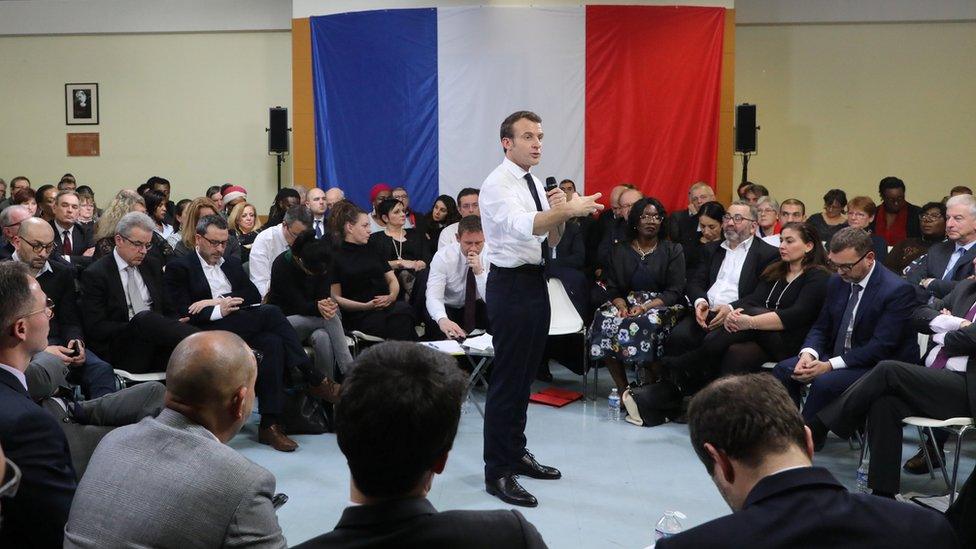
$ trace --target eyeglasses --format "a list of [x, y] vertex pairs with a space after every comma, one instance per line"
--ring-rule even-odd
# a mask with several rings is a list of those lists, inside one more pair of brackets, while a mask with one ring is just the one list
[[134, 247], [139, 248], [143, 248], [148, 251], [154, 246], [151, 242], [146, 242], [134, 241], [128, 238], [123, 235], [119, 234], [120, 237]]
[[923, 214], [919, 215], [919, 219], [923, 221], [938, 221], [944, 219], [943, 215], [939, 213], [934, 213], [932, 214]]
[[14, 497], [16, 494], [21, 480], [22, 474], [20, 468], [13, 462], [5, 458], [7, 468], [10, 472], [10, 480], [0, 486], [0, 497]]
[[229, 240], [213, 240], [206, 237], [202, 235], [198, 235], [213, 246], [218, 248], [223, 247], [227, 247]]
[[866, 257], [872, 251], [870, 250], [860, 257], [856, 262], [848, 264], [838, 264], [831, 261], [827, 262], [829, 268], [838, 272], [839, 273], [848, 273]]
[[40, 309], [32, 311], [18, 317], [19, 319], [23, 318], [27, 318], [36, 314], [43, 312], [48, 319], [50, 319], [53, 317], [55, 304], [50, 298], [47, 298], [44, 307]]
[[56, 247], [56, 243], [52, 241], [46, 244], [38, 242], [31, 242], [25, 238], [24, 240], [32, 249], [36, 253], [41, 253], [42, 251], [51, 252]]
[[752, 222], [756, 221], [755, 219], [747, 218], [739, 214], [731, 215], [726, 213], [722, 218], [723, 222], [733, 221], [736, 225], [744, 221], [748, 221]]
[[774, 209], [770, 208], [767, 208], [763, 209], [758, 209], [757, 211], [760, 215], [767, 214], [774, 214], [774, 215], [778, 212]]
[[663, 221], [663, 216], [656, 214], [643, 214], [639, 216], [639, 220], [645, 221], [656, 222], [658, 223]]

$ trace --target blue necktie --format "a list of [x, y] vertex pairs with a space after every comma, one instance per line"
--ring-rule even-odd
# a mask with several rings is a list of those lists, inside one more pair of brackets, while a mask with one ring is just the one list
[[845, 350], [850, 348], [850, 344], [848, 340], [848, 335], [851, 329], [854, 318], [854, 310], [858, 303], [861, 286], [857, 284], [852, 284], [851, 293], [842, 317], [840, 325], [840, 330], [836, 337], [833, 356], [841, 356]]
[[318, 220], [314, 220], [315, 235], [316, 239], [317, 239], [321, 238], [323, 234], [322, 229], [322, 222]]
[[952, 274], [958, 262], [965, 253], [967, 249], [960, 247], [955, 250], [950, 260], [942, 277], [942, 280], [952, 280]]

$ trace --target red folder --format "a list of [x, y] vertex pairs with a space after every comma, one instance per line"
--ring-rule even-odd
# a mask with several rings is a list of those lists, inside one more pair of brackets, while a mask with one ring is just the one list
[[549, 387], [539, 392], [530, 395], [530, 401], [556, 407], [562, 407], [570, 403], [583, 397], [583, 393], [553, 387]]

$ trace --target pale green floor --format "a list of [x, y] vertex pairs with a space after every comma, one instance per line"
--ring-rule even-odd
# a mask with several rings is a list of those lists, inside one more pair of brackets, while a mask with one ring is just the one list
[[[653, 428], [640, 428], [625, 422], [606, 421], [606, 398], [610, 385], [605, 371], [601, 371], [598, 402], [577, 402], [558, 409], [530, 403], [527, 433], [530, 449], [541, 462], [561, 468], [563, 478], [557, 481], [523, 480], [523, 485], [539, 499], [540, 505], [533, 509], [520, 509], [539, 530], [551, 548], [642, 548], [650, 544], [654, 525], [665, 510], [678, 510], [687, 515], [686, 529], [730, 512], [691, 448], [685, 425], [667, 424]], [[332, 529], [348, 501], [349, 474], [333, 434], [294, 437], [302, 447], [292, 454], [279, 453], [256, 442], [256, 419], [229, 443], [247, 457], [270, 470], [277, 477], [277, 491], [287, 493], [289, 501], [278, 513], [280, 524], [291, 545]], [[444, 475], [436, 477], [430, 499], [438, 509], [499, 509], [507, 506], [483, 490], [482, 417], [469, 403]], [[816, 455], [815, 464], [827, 467], [849, 488], [853, 487], [859, 454], [847, 442], [830, 437], [824, 450]], [[902, 493], [946, 493], [940, 474], [934, 479], [902, 475]], [[551, 384], [537, 384], [537, 390], [549, 385], [580, 390], [580, 378], [559, 366], [552, 368], [556, 378]], [[976, 445], [969, 445], [960, 469], [960, 485], [973, 468]], [[917, 440], [914, 430], [906, 430], [905, 459], [917, 450]], [[476, 391], [473, 399], [483, 403], [484, 394]]]

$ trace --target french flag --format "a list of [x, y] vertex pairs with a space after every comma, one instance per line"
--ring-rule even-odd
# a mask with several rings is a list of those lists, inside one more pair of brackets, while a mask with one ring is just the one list
[[716, 183], [724, 8], [669, 6], [580, 6], [576, 7], [468, 7], [363, 11], [310, 18], [312, 53], [318, 186], [341, 186], [352, 201], [367, 207], [370, 187], [379, 182], [406, 186], [418, 211], [428, 208], [438, 194], [454, 195], [463, 187], [477, 187], [503, 157], [499, 133], [500, 121], [516, 110], [532, 110], [542, 117], [545, 136], [542, 162], [533, 170], [536, 176], [575, 180], [578, 191], [605, 193], [616, 184], [629, 183], [660, 199], [669, 210], [687, 206], [686, 189], [695, 181]]

